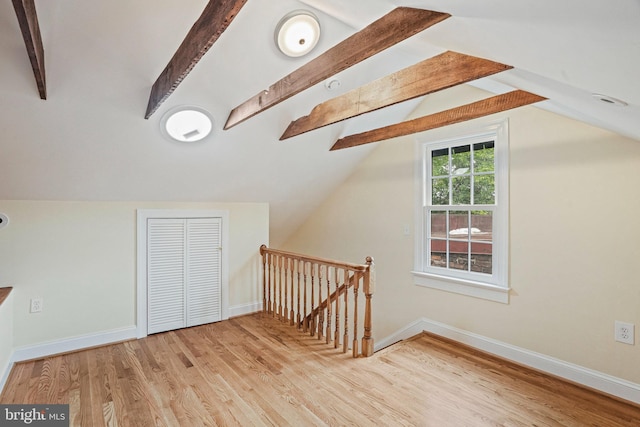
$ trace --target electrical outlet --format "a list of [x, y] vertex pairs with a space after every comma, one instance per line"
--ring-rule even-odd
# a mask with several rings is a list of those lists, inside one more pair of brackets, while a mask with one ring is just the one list
[[39, 297], [35, 298], [30, 299], [30, 313], [37, 313], [42, 311], [43, 307], [43, 299]]
[[619, 321], [615, 321], [615, 340], [619, 342], [634, 345], [634, 325], [629, 323]]

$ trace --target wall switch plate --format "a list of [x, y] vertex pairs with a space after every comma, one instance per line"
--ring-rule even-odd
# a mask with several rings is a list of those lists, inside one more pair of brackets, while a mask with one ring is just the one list
[[35, 298], [30, 299], [30, 313], [35, 313], [42, 312], [43, 306], [43, 299], [39, 297]]
[[616, 341], [632, 345], [634, 344], [634, 335], [635, 333], [633, 324], [619, 321], [615, 321], [615, 339]]

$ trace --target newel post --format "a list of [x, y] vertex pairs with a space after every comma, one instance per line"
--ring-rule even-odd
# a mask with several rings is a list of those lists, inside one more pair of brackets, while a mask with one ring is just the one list
[[364, 326], [364, 334], [362, 340], [362, 353], [366, 358], [374, 354], [374, 342], [371, 331], [372, 329], [371, 300], [373, 294], [375, 290], [375, 266], [372, 257], [366, 257], [366, 263], [368, 267], [365, 273], [364, 278], [365, 309]]
[[267, 247], [264, 243], [260, 247], [260, 253], [262, 257], [263, 271], [263, 313], [268, 313], [267, 298], [267, 282], [268, 278], [267, 267], [267, 256], [266, 251]]

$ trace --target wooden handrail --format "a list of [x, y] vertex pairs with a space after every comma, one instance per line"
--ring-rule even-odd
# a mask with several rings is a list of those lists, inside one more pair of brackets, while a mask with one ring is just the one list
[[265, 245], [261, 245], [260, 250], [260, 254], [263, 255], [267, 253], [275, 255], [281, 256], [299, 261], [310, 262], [335, 266], [341, 268], [347, 268], [355, 271], [359, 271], [363, 272], [368, 269], [368, 265], [358, 264], [335, 260], [316, 257], [269, 248]]
[[353, 357], [373, 355], [371, 301], [374, 290], [375, 275], [373, 259], [367, 256], [365, 264], [356, 264], [268, 248], [263, 244], [260, 248], [263, 265], [263, 312], [265, 316], [274, 317], [326, 342], [346, 353], [351, 345]]

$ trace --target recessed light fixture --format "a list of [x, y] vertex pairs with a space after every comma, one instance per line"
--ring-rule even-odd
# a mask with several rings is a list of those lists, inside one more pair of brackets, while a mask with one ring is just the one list
[[619, 99], [606, 95], [595, 93], [591, 95], [596, 99], [600, 101], [608, 104], [613, 105], [624, 107], [628, 106], [628, 103]]
[[0, 229], [1, 229], [7, 226], [9, 222], [9, 219], [7, 215], [3, 213], [0, 213]]
[[320, 26], [318, 18], [310, 11], [302, 10], [296, 10], [284, 16], [279, 22], [276, 27], [275, 34], [275, 41], [278, 48], [282, 53], [290, 57], [299, 57], [308, 53], [315, 47], [319, 40], [320, 36]]
[[172, 140], [182, 142], [194, 142], [199, 141], [207, 137], [211, 132], [213, 128], [213, 119], [209, 112], [202, 108], [194, 106], [179, 106], [168, 111], [161, 119], [161, 132], [167, 137]]

